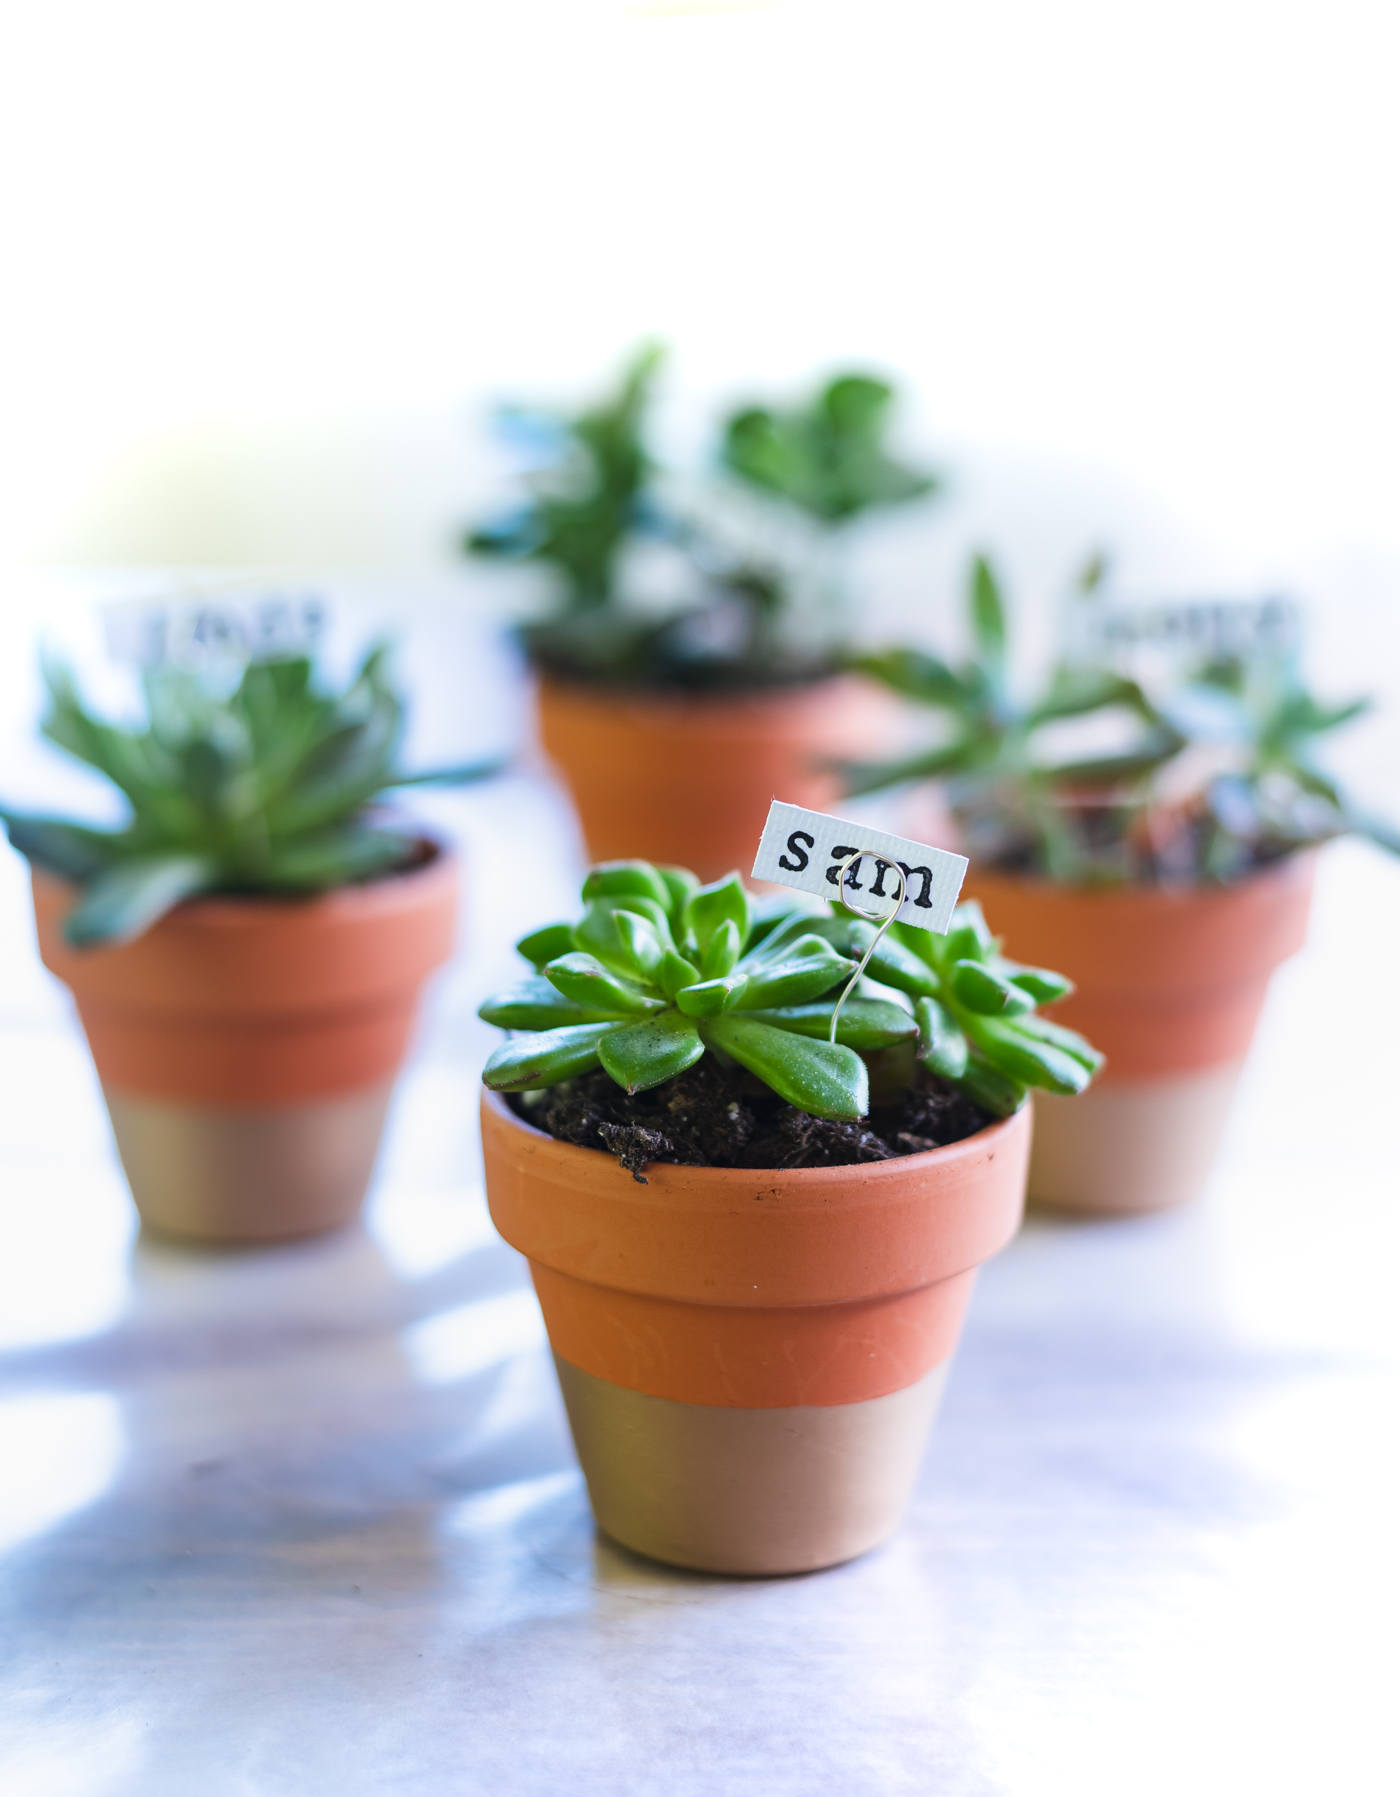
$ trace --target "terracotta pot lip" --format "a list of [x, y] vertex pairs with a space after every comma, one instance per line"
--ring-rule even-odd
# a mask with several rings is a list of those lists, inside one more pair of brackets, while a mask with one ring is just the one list
[[[731, 1183], [748, 1184], [765, 1175], [781, 1176], [785, 1180], [796, 1179], [809, 1186], [848, 1185], [854, 1177], [865, 1183], [908, 1173], [915, 1175], [975, 1155], [999, 1139], [1010, 1135], [1018, 1126], [1030, 1104], [1027, 1097], [1017, 1111], [956, 1142], [918, 1153], [892, 1157], [887, 1160], [808, 1168], [718, 1168], [666, 1162], [646, 1162], [648, 1180], [673, 1174], [719, 1186]], [[482, 1100], [499, 1116], [525, 1136], [559, 1153], [566, 1165], [577, 1155], [616, 1161], [607, 1151], [562, 1141], [521, 1118], [506, 1102], [504, 1095], [482, 1085]]]
[[[426, 858], [407, 868], [391, 869], [372, 877], [300, 895], [251, 892], [244, 894], [214, 894], [184, 900], [158, 921], [163, 924], [177, 919], [183, 927], [196, 927], [274, 916], [302, 915], [317, 910], [327, 912], [403, 895], [414, 886], [433, 887], [456, 876], [457, 856], [451, 844], [431, 833], [419, 830], [415, 839], [427, 852]], [[34, 863], [30, 869], [33, 884], [59, 895], [76, 894], [78, 887], [72, 882]]]
[[752, 686], [698, 690], [634, 685], [570, 678], [535, 668], [531, 671], [541, 691], [554, 692], [563, 698], [621, 703], [658, 710], [685, 709], [718, 711], [727, 708], [753, 707], [787, 699], [809, 697], [836, 684], [859, 678], [850, 671], [838, 668], [801, 680]]
[[1272, 883], [1282, 883], [1297, 876], [1319, 852], [1316, 845], [1297, 849], [1235, 881], [1223, 884], [1193, 882], [1173, 883], [1125, 883], [1114, 885], [1077, 885], [975, 863], [971, 864], [965, 881], [972, 888], [980, 881], [1015, 889], [1043, 898], [1077, 901], [1096, 905], [1140, 903], [1208, 904]]

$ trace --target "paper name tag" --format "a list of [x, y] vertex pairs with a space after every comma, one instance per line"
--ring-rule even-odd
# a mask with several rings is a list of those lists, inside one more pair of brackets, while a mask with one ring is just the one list
[[213, 591], [182, 591], [157, 601], [125, 601], [105, 606], [103, 616], [107, 652], [113, 659], [145, 668], [166, 665], [195, 669], [225, 662], [236, 663], [312, 653], [324, 633], [329, 609], [321, 595], [306, 591], [270, 589], [245, 585]]
[[833, 901], [839, 897], [837, 882], [842, 861], [859, 850], [864, 858], [851, 864], [844, 884], [853, 908], [877, 916], [890, 916], [898, 902], [900, 881], [892, 871], [897, 866], [904, 874], [905, 894], [897, 919], [940, 934], [946, 932], [969, 863], [965, 857], [774, 799], [772, 803], [752, 871], [753, 877], [777, 883]]

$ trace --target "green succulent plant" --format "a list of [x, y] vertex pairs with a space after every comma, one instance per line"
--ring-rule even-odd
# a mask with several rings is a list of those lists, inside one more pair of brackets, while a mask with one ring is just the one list
[[644, 438], [662, 349], [648, 342], [631, 355], [616, 392], [574, 416], [507, 410], [501, 420], [504, 435], [526, 444], [542, 466], [528, 478], [528, 498], [504, 518], [469, 531], [462, 544], [469, 553], [517, 561], [536, 561], [552, 567], [563, 582], [563, 613], [598, 613], [614, 604], [617, 559], [641, 521], [654, 465]]
[[863, 374], [848, 373], [831, 380], [807, 402], [783, 411], [754, 405], [737, 411], [726, 421], [721, 454], [725, 466], [740, 479], [805, 511], [828, 526], [839, 526], [870, 509], [904, 502], [930, 494], [939, 484], [933, 476], [903, 465], [892, 457], [884, 442], [895, 392], [887, 383]]
[[[852, 1121], [868, 1114], [871, 1093], [865, 1054], [906, 1045], [915, 1064], [955, 1085], [991, 1114], [1010, 1115], [1033, 1085], [1065, 1094], [1083, 1090], [1102, 1062], [1084, 1039], [1036, 1015], [1036, 1006], [1066, 995], [1071, 984], [1058, 975], [1003, 959], [974, 902], [959, 907], [946, 937], [896, 923], [884, 933], [840, 904], [813, 910], [782, 899], [754, 901], [736, 873], [704, 887], [687, 871], [627, 860], [594, 866], [584, 882], [582, 919], [532, 932], [516, 946], [535, 974], [480, 1006], [481, 1018], [513, 1033], [485, 1064], [484, 1082], [493, 1091], [520, 1092], [552, 1086], [600, 1068], [629, 1094], [657, 1087], [713, 1052], [743, 1066], [785, 1101], [819, 1118]], [[866, 953], [869, 978], [898, 996], [856, 992], [834, 1013]]]
[[[533, 662], [556, 675], [611, 684], [733, 688], [804, 681], [832, 671], [831, 643], [814, 644], [810, 618], [797, 619], [799, 576], [773, 544], [732, 541], [717, 509], [678, 504], [649, 445], [650, 414], [663, 352], [648, 343], [632, 354], [614, 390], [576, 415], [508, 408], [499, 417], [500, 433], [528, 456], [522, 501], [502, 516], [467, 531], [461, 545], [468, 554], [548, 567], [558, 579], [557, 602], [546, 615], [522, 625], [519, 634]], [[848, 373], [826, 384], [811, 400], [784, 412], [748, 405], [721, 426], [720, 464], [769, 502], [767, 524], [783, 509], [804, 513], [826, 538], [868, 509], [909, 501], [935, 489], [936, 481], [893, 460], [884, 443], [894, 390], [869, 376]], [[692, 593], [684, 603], [666, 608], [631, 604], [620, 583], [624, 551], [640, 541], [666, 545], [689, 565]]]
[[[935, 746], [893, 762], [843, 766], [846, 791], [865, 794], [911, 780], [937, 781], [945, 791], [964, 849], [975, 862], [1038, 875], [1067, 885], [1163, 880], [1225, 881], [1294, 850], [1354, 829], [1395, 850], [1400, 837], [1382, 821], [1360, 815], [1313, 760], [1316, 738], [1359, 715], [1365, 701], [1325, 708], [1306, 691], [1292, 648], [1204, 661], [1150, 685], [1111, 665], [1061, 662], [1040, 692], [1021, 696], [1011, 682], [1005, 605], [991, 564], [981, 555], [972, 562], [967, 609], [974, 654], [959, 667], [921, 649], [899, 648], [857, 658], [853, 665], [940, 717], [943, 728]], [[1086, 754], [1055, 745], [1056, 729], [1077, 719], [1115, 724], [1116, 745]], [[1091, 596], [1104, 571], [1096, 559], [1080, 577], [1081, 594]]]
[[307, 893], [359, 881], [411, 863], [420, 851], [419, 840], [368, 812], [372, 799], [393, 787], [467, 782], [498, 770], [498, 761], [409, 775], [395, 767], [404, 723], [404, 705], [386, 675], [387, 648], [373, 648], [342, 692], [319, 689], [307, 656], [249, 663], [231, 694], [218, 694], [194, 672], [162, 665], [144, 674], [145, 728], [129, 728], [103, 720], [87, 710], [70, 671], [56, 662], [44, 666], [49, 702], [41, 730], [50, 741], [104, 775], [120, 790], [131, 810], [127, 824], [109, 831], [63, 819], [0, 811], [12, 845], [34, 863], [81, 887], [81, 897], [65, 922], [65, 934], [76, 947], [118, 942], [136, 937], [182, 900], [205, 893]]

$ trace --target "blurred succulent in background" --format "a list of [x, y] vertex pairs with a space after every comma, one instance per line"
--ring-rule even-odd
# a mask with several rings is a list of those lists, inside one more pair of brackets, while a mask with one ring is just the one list
[[[1057, 664], [1039, 695], [1023, 699], [1010, 680], [1005, 605], [990, 563], [979, 555], [971, 566], [967, 610], [975, 653], [959, 667], [919, 649], [902, 648], [857, 658], [855, 665], [907, 699], [936, 712], [944, 726], [934, 747], [895, 762], [844, 766], [847, 792], [867, 793], [909, 781], [934, 780], [944, 792], [964, 850], [974, 862], [1068, 884], [1230, 880], [1293, 851], [1353, 830], [1400, 851], [1400, 839], [1387, 825], [1358, 813], [1312, 759], [1317, 738], [1365, 711], [1366, 700], [1325, 708], [1303, 687], [1296, 646], [1264, 643], [1254, 652], [1201, 658], [1154, 682], [1087, 660]], [[1081, 597], [1093, 597], [1105, 570], [1096, 558], [1080, 578]]]
[[374, 797], [396, 786], [470, 781], [496, 771], [496, 761], [417, 775], [400, 773], [395, 764], [404, 725], [404, 705], [387, 678], [385, 646], [371, 651], [342, 693], [319, 690], [309, 657], [250, 662], [231, 694], [213, 692], [197, 673], [164, 665], [144, 674], [145, 728], [128, 728], [99, 719], [86, 709], [69, 670], [54, 662], [44, 666], [50, 704], [41, 729], [50, 741], [112, 780], [130, 805], [130, 819], [120, 830], [102, 830], [68, 820], [0, 811], [13, 846], [35, 864], [81, 887], [81, 897], [64, 925], [68, 939], [80, 947], [135, 938], [183, 899], [206, 893], [296, 894], [339, 886], [412, 865], [422, 852], [421, 839], [371, 814]]
[[[710, 1052], [739, 1065], [790, 1104], [818, 1118], [855, 1121], [870, 1109], [870, 1079], [864, 1055], [904, 1046], [906, 1083], [923, 1071], [948, 1082], [994, 1116], [1016, 1110], [1031, 1084], [1066, 1094], [1084, 1089], [1101, 1059], [1083, 1039], [1036, 1016], [1036, 1006], [1067, 994], [1068, 980], [1002, 959], [975, 903], [959, 907], [947, 937], [896, 923], [877, 941], [877, 927], [838, 905], [813, 910], [782, 898], [754, 902], [736, 873], [702, 888], [687, 871], [619, 861], [594, 867], [584, 883], [582, 920], [537, 931], [516, 945], [536, 975], [481, 1005], [483, 1020], [516, 1033], [488, 1059], [483, 1078], [490, 1089], [514, 1093], [550, 1087], [600, 1069], [629, 1093], [645, 1092], [683, 1073]], [[832, 1016], [868, 950], [868, 978], [897, 996], [857, 992]]]
[[731, 414], [724, 427], [722, 449], [723, 464], [738, 478], [803, 510], [826, 525], [838, 527], [875, 508], [907, 502], [933, 493], [939, 484], [933, 476], [900, 463], [891, 456], [885, 442], [895, 395], [887, 383], [863, 374], [844, 374], [830, 381], [807, 402], [783, 411], [753, 405]]
[[528, 498], [505, 517], [467, 532], [463, 544], [468, 553], [511, 560], [542, 562], [555, 570], [563, 586], [560, 609], [565, 615], [603, 611], [616, 602], [617, 562], [625, 543], [646, 522], [647, 492], [654, 466], [644, 437], [663, 350], [648, 343], [632, 354], [616, 392], [576, 415], [539, 414], [511, 408], [502, 414], [503, 434], [519, 444], [528, 443], [535, 466], [525, 476]]
[[[869, 376], [847, 373], [826, 384], [811, 400], [784, 412], [750, 405], [732, 414], [721, 427], [720, 461], [733, 485], [693, 483], [684, 492], [655, 459], [647, 440], [662, 350], [650, 343], [633, 353], [613, 394], [575, 415], [506, 411], [501, 418], [504, 436], [530, 451], [523, 502], [502, 518], [465, 534], [466, 553], [550, 567], [560, 583], [556, 604], [548, 614], [521, 627], [520, 635], [535, 665], [565, 677], [614, 684], [723, 688], [784, 684], [829, 674], [837, 654], [829, 623], [811, 616], [811, 580], [790, 539], [797, 520], [811, 541], [828, 542], [859, 515], [933, 492], [935, 480], [894, 460], [885, 444], [894, 390]], [[629, 553], [647, 545], [667, 552], [689, 592], [677, 602], [630, 590]], [[742, 517], [735, 512], [734, 494], [743, 491], [751, 505]]]

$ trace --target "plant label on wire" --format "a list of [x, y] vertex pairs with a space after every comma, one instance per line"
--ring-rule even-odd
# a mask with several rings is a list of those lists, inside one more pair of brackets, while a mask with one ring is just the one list
[[[969, 862], [961, 855], [773, 799], [751, 875], [832, 901], [850, 895], [852, 907], [873, 918], [894, 913], [901, 885], [895, 867], [903, 874], [904, 901], [898, 910], [898, 920], [940, 934], [946, 933]], [[837, 891], [843, 862], [858, 855], [847, 867], [843, 884]]]

